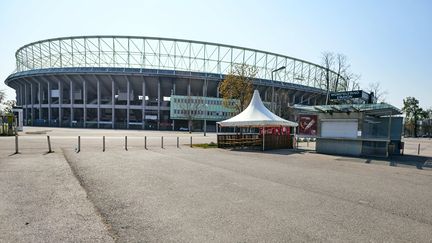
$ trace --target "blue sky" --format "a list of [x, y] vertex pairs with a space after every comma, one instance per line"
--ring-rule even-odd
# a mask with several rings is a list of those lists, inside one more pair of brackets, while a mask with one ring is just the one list
[[13, 90], [7, 88], [3, 82], [15, 68], [14, 52], [21, 46], [34, 41], [56, 37], [80, 35], [128, 35], [169, 37], [223, 43], [264, 50], [292, 56], [320, 64], [321, 52], [328, 51], [345, 54], [349, 59], [353, 72], [360, 74], [362, 87], [366, 88], [370, 82], [380, 82], [382, 88], [388, 92], [386, 101], [401, 108], [403, 97], [416, 96], [424, 108], [432, 107], [432, 1], [427, 0], [397, 1], [287, 1], [256, 1], [252, 0], [244, 1], [221, 0], [215, 1], [131, 1], [49, 0], [9, 1], [5, 0], [0, 2], [0, 34], [1, 38], [0, 53], [0, 89], [7, 89], [8, 98], [14, 98]]

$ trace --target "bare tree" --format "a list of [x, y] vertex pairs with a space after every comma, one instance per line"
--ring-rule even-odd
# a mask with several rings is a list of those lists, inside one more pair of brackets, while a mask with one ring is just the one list
[[327, 91], [326, 100], [326, 104], [328, 104], [329, 94], [331, 87], [330, 73], [331, 71], [334, 67], [335, 61], [335, 57], [334, 53], [330, 52], [323, 52], [322, 55], [322, 64], [325, 69], [325, 82], [326, 80], [325, 88]]
[[383, 90], [379, 82], [371, 82], [373, 83], [369, 83], [369, 85], [367, 89], [367, 91], [371, 93], [373, 92], [375, 98], [377, 103], [381, 103], [385, 102], [386, 95], [389, 93], [385, 90]]
[[345, 70], [345, 71], [341, 73], [341, 77], [346, 81], [342, 84], [341, 82], [340, 90], [345, 91], [359, 90], [360, 88], [360, 83], [359, 81], [361, 76], [357, 74], [350, 72], [350, 70]]
[[[328, 92], [332, 91], [336, 92], [341, 91], [348, 91], [357, 89], [361, 89], [360, 88], [359, 80], [361, 76], [351, 72], [351, 66], [348, 62], [348, 58], [343, 54], [335, 54], [331, 52], [323, 52], [322, 55], [322, 65], [325, 69], [325, 79], [326, 81], [325, 88]], [[332, 80], [330, 75], [333, 70], [336, 74], [336, 79]]]
[[[343, 74], [347, 74], [350, 67], [350, 66], [348, 63], [347, 58], [345, 55], [341, 54], [337, 54], [335, 60], [336, 69], [337, 75], [334, 87], [334, 91], [336, 92], [339, 91], [339, 84], [341, 77], [344, 78], [343, 75]], [[345, 89], [347, 88], [342, 88]]]

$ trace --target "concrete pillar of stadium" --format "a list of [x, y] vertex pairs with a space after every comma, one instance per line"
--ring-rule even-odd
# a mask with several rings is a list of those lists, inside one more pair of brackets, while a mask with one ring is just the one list
[[86, 128], [87, 114], [87, 85], [86, 81], [83, 77], [79, 76], [82, 82], [83, 90], [83, 127]]
[[30, 96], [31, 112], [31, 125], [34, 125], [34, 102], [33, 85], [30, 81]]
[[59, 97], [59, 101], [58, 114], [58, 126], [61, 127], [62, 125], [62, 113], [63, 97], [63, 86], [60, 80], [58, 80]]
[[24, 115], [25, 117], [25, 125], [28, 125], [28, 104], [27, 89], [27, 85], [24, 81], [24, 97], [25, 101], [24, 99], [25, 109]]
[[100, 128], [100, 81], [98, 77], [97, 79], [97, 83], [96, 81], [97, 85], [97, 128]]
[[146, 83], [144, 77], [142, 77], [142, 129], [145, 129], [145, 121], [146, 105]]
[[50, 82], [46, 80], [45, 81], [47, 82], [48, 90], [48, 125], [51, 126], [52, 113], [51, 108], [52, 99], [51, 94], [51, 82]]
[[73, 94], [74, 96], [73, 90], [74, 88], [72, 80], [69, 78], [68, 78], [70, 86], [70, 127], [74, 126], [73, 125], [74, 115], [74, 98]]
[[38, 118], [41, 119], [42, 119], [42, 102], [41, 100], [42, 96], [42, 92], [41, 85], [40, 81], [37, 81], [38, 85], [38, 100], [39, 104], [38, 107], [39, 107], [38, 114]]
[[157, 128], [159, 131], [160, 127], [160, 119], [161, 121], [160, 116], [161, 112], [160, 111], [161, 105], [160, 107], [161, 103], [161, 82], [160, 77], [157, 78], [158, 82], [157, 91], [158, 107], [157, 114], [158, 118], [157, 123]]
[[[172, 83], [172, 87], [173, 87], [171, 91], [171, 99], [172, 97], [172, 96], [176, 94], [176, 85], [175, 81], [173, 82]], [[172, 131], [176, 130], [175, 129], [175, 121], [176, 120], [172, 119]]]
[[27, 125], [28, 123], [27, 121], [28, 117], [27, 102], [28, 102], [27, 95], [27, 85], [24, 81], [23, 87], [24, 85], [24, 102], [23, 106], [24, 110], [24, 125]]
[[126, 119], [126, 128], [129, 129], [130, 115], [130, 81], [128, 77], [126, 76], [125, 75], [127, 82], [127, 104], [126, 108], [127, 106], [126, 114], [127, 118]]
[[116, 128], [115, 127], [115, 83], [113, 78], [109, 75], [111, 82], [111, 109], [112, 109], [111, 113], [112, 129]]

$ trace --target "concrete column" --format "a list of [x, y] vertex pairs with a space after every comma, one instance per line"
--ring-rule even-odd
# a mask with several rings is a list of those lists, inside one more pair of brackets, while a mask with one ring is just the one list
[[126, 77], [127, 81], [127, 106], [126, 115], [127, 117], [126, 122], [127, 120], [126, 128], [129, 129], [130, 113], [130, 82], [129, 78]]
[[173, 82], [172, 87], [173, 87], [172, 91], [172, 95], [175, 95], [176, 93], [176, 84], [177, 83]]
[[[217, 88], [216, 93], [217, 91], [216, 96], [218, 99], [220, 97], [219, 88]], [[221, 80], [219, 83], [220, 85]], [[217, 87], [218, 87], [218, 86], [217, 85]]]
[[96, 77], [97, 81], [97, 128], [100, 128], [100, 123], [99, 125], [100, 121], [100, 80], [97, 78]]
[[30, 94], [31, 110], [31, 124], [34, 125], [34, 96], [33, 83], [30, 83]]
[[22, 100], [21, 102], [22, 94], [22, 86], [18, 84], [17, 94], [16, 98], [17, 100], [17, 104], [18, 106], [22, 106]]
[[51, 121], [52, 117], [51, 106], [52, 101], [51, 98], [51, 84], [48, 80], [47, 84], [48, 92], [48, 125], [51, 126]]
[[36, 82], [38, 83], [38, 98], [39, 106], [38, 104], [39, 110], [38, 114], [40, 120], [41, 118], [42, 120], [42, 103], [41, 98], [42, 100], [42, 94], [41, 85], [40, 81]]
[[[171, 94], [171, 98], [172, 100], [172, 96], [176, 94], [176, 85], [175, 81], [172, 80], [172, 86], [173, 88]], [[175, 128], [175, 121], [176, 120], [172, 119], [172, 129], [174, 132]]]
[[73, 88], [73, 83], [71, 79], [69, 77], [70, 91], [70, 105], [71, 103], [70, 112], [70, 127], [72, 127], [73, 122], [72, 122], [74, 119], [74, 110], [73, 108], [74, 104], [74, 100], [73, 93], [74, 95]]
[[63, 96], [63, 91], [62, 93], [63, 89], [62, 84], [60, 80], [58, 80], [59, 96], [59, 106], [58, 111], [59, 109], [58, 115], [59, 113], [58, 120], [58, 124], [59, 122], [58, 126], [60, 127], [62, 122], [62, 112]]
[[[275, 109], [275, 105], [276, 107], [275, 102], [275, 93], [274, 82], [273, 84], [272, 82], [272, 86], [271, 99], [271, 110], [272, 112], [276, 112]], [[273, 82], [273, 80], [271, 81]]]
[[158, 111], [157, 113], [158, 117], [157, 128], [159, 131], [160, 127], [160, 120], [161, 122], [160, 116], [161, 112], [160, 111], [161, 97], [161, 93], [160, 95], [161, 88], [160, 77], [158, 77], [158, 104]]
[[191, 81], [189, 78], [188, 82], [187, 91], [187, 96], [191, 96]]
[[142, 97], [143, 95], [142, 102], [142, 129], [145, 129], [145, 118], [146, 102], [145, 98], [146, 96], [146, 85], [144, 77], [142, 79]]
[[112, 93], [111, 97], [112, 101], [111, 100], [112, 106], [112, 129], [116, 128], [115, 127], [115, 84], [114, 80], [110, 75], [111, 79], [111, 93]]
[[25, 114], [24, 112], [25, 117], [25, 121], [24, 125], [27, 125], [28, 115], [28, 106], [27, 108], [28, 103], [27, 90], [27, 85], [28, 84], [24, 83], [24, 101], [25, 105], [23, 106], [25, 109]]
[[87, 113], [87, 107], [86, 109], [87, 101], [87, 92], [86, 87], [87, 89], [86, 81], [83, 77], [82, 79], [83, 91], [83, 125], [84, 129], [86, 127]]

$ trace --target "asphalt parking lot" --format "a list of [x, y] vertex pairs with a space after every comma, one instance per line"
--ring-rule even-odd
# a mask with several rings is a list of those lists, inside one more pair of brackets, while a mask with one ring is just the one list
[[[0, 200], [0, 241], [26, 242], [31, 241], [101, 241], [133, 242], [144, 241], [232, 242], [259, 241], [322, 241], [429, 242], [432, 237], [432, 170], [427, 166], [421, 169], [402, 161], [391, 166], [387, 160], [322, 155], [307, 151], [279, 150], [269, 152], [190, 148], [188, 144], [191, 135], [187, 133], [66, 129], [37, 128], [28, 128], [31, 133], [20, 136], [21, 154], [13, 155], [13, 138], [0, 138], [0, 188], [2, 196]], [[428, 140], [408, 140], [407, 156], [416, 156], [415, 144], [420, 141], [422, 145], [422, 156], [428, 158], [432, 143]], [[215, 141], [215, 135], [192, 134], [194, 143]], [[46, 134], [51, 136], [54, 153], [47, 154]], [[81, 153], [75, 153], [77, 135], [82, 135]], [[101, 138], [104, 134], [107, 140], [106, 152], [102, 152]], [[148, 150], [143, 149], [143, 136], [148, 136]], [[124, 135], [128, 136], [128, 152], [124, 147]], [[180, 141], [180, 148], [175, 147], [177, 136]], [[161, 148], [161, 136], [164, 136], [164, 148]]]

